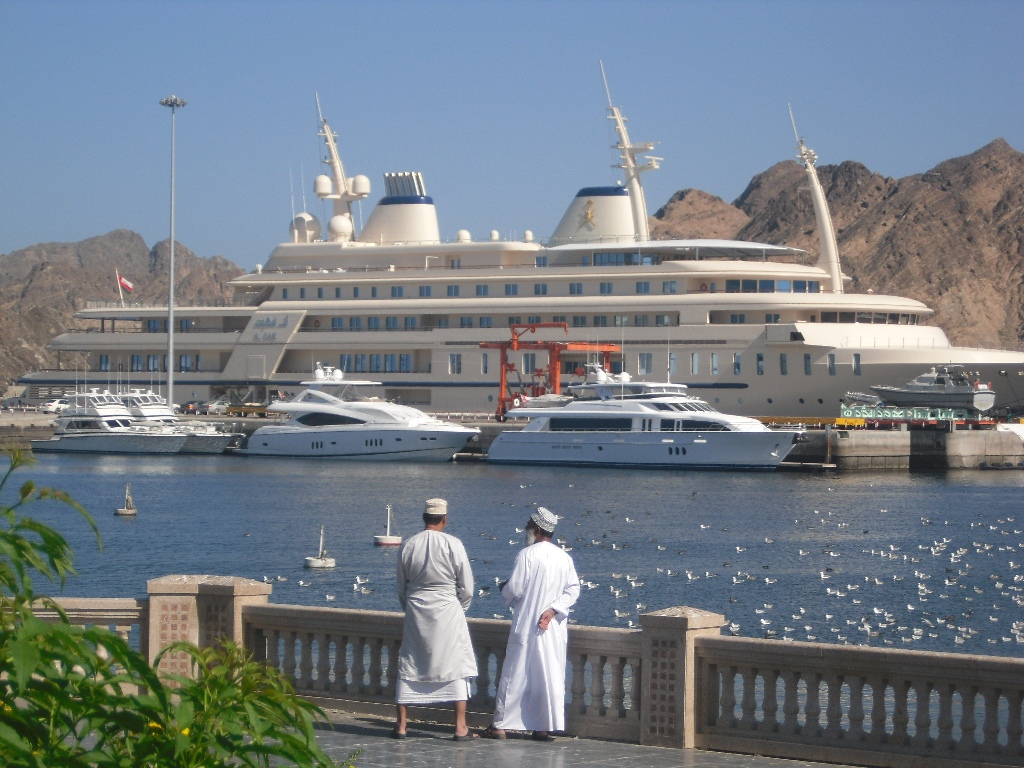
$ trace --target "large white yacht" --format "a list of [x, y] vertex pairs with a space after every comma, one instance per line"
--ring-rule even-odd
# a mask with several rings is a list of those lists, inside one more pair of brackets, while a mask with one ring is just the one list
[[[815, 263], [797, 248], [748, 242], [712, 240], [651, 240], [640, 175], [659, 166], [651, 144], [631, 142], [620, 109], [610, 106], [624, 178], [619, 186], [584, 187], [577, 193], [551, 237], [542, 243], [528, 230], [519, 239], [502, 239], [496, 230], [481, 240], [460, 229], [452, 242], [442, 241], [435, 206], [419, 173], [385, 173], [385, 193], [359, 231], [352, 204], [371, 196], [367, 176], [346, 176], [334, 134], [321, 115], [319, 128], [330, 173], [315, 177], [315, 193], [334, 207], [325, 231], [310, 212], [292, 218], [289, 241], [277, 246], [263, 265], [231, 282], [235, 297], [230, 306], [176, 306], [175, 395], [263, 400], [268, 392], [298, 386], [312, 360], [323, 360], [347, 373], [372, 373], [383, 382], [385, 398], [435, 412], [494, 412], [499, 374], [497, 356], [479, 343], [506, 341], [510, 323], [565, 322], [572, 340], [622, 344], [621, 371], [685, 384], [720, 411], [753, 416], [825, 417], [838, 415], [844, 393], [879, 385], [900, 385], [930, 366], [957, 364], [998, 391], [997, 409], [1019, 408], [1024, 391], [1024, 353], [953, 347], [941, 328], [925, 324], [932, 311], [921, 302], [897, 296], [846, 293], [834, 233], [814, 165], [817, 156], [797, 140], [819, 227], [820, 252]], [[75, 316], [94, 322], [93, 332], [60, 334], [49, 346], [63, 353], [85, 353], [91, 382], [124, 374], [161, 378], [166, 375], [167, 306], [90, 305]], [[72, 390], [82, 373], [65, 357], [66, 370], [39, 370], [23, 376], [30, 397], [53, 397]], [[514, 364], [527, 377], [547, 364], [544, 353], [522, 352]], [[585, 364], [585, 353], [562, 355], [563, 378]], [[558, 331], [541, 330], [537, 338], [565, 339]]]
[[366, 388], [379, 386], [380, 382], [365, 380], [347, 380], [339, 369], [318, 365], [314, 372], [314, 380], [303, 382], [308, 388], [292, 400], [268, 405], [268, 414], [282, 413], [289, 417], [283, 423], [271, 424], [257, 428], [238, 452], [252, 456], [308, 457], [355, 460], [391, 461], [448, 461], [479, 433], [479, 429], [439, 420], [417, 409], [360, 393]]
[[588, 364], [586, 381], [566, 388], [572, 398], [548, 407], [519, 407], [507, 412], [508, 420], [529, 419], [524, 428], [503, 430], [488, 449], [488, 461], [494, 463], [694, 469], [776, 469], [803, 435], [800, 430], [771, 430], [756, 419], [717, 412], [704, 401], [689, 394], [683, 385], [632, 380], [627, 372], [611, 375], [598, 365]]

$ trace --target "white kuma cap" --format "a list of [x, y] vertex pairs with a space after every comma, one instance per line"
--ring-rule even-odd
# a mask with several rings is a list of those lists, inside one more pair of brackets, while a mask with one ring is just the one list
[[436, 516], [447, 516], [447, 503], [445, 499], [441, 498], [431, 498], [426, 501], [425, 506], [424, 514]]
[[531, 520], [541, 529], [547, 532], [553, 532], [560, 518], [545, 507], [538, 507], [535, 512], [531, 515]]

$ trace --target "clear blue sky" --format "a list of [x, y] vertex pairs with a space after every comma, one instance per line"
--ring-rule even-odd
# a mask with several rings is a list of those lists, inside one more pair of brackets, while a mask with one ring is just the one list
[[924, 172], [942, 160], [972, 152], [999, 136], [1024, 151], [1024, 2], [1010, 0], [867, 2], [608, 0], [530, 2], [270, 1], [170, 2], [0, 0], [0, 254], [43, 241], [75, 241], [124, 227], [140, 233], [150, 246], [168, 236], [170, 111], [157, 103], [173, 93], [189, 101], [177, 118], [177, 239], [203, 256], [220, 254], [250, 269], [286, 237], [292, 212], [291, 175], [299, 210], [304, 174], [308, 209], [325, 219], [311, 190], [321, 155], [313, 98], [318, 90], [349, 175], [364, 173], [373, 181], [372, 202], [380, 197], [383, 171], [420, 170], [438, 207], [443, 238], [464, 227], [481, 239], [492, 229], [519, 237], [526, 228], [547, 238], [578, 187], [614, 183], [612, 134], [598, 62], [604, 60], [614, 101], [627, 115], [633, 140], [657, 141], [664, 168], [644, 177], [651, 213], [679, 189], [695, 186], [732, 202], [754, 175], [795, 153], [786, 107], [792, 103], [801, 133], [825, 164], [853, 159], [888, 177]]

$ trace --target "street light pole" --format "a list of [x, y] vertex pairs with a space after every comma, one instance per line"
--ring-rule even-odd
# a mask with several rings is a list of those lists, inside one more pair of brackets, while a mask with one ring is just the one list
[[174, 371], [175, 365], [174, 354], [174, 275], [175, 221], [175, 113], [177, 108], [183, 108], [188, 103], [175, 95], [160, 100], [160, 105], [171, 108], [171, 162], [170, 185], [170, 244], [167, 334], [168, 339], [167, 350], [167, 397], [169, 406], [173, 409], [174, 405]]

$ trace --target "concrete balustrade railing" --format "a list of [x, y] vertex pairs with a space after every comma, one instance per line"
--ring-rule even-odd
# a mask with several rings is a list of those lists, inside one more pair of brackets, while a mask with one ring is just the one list
[[[566, 733], [669, 747], [689, 747], [881, 767], [1024, 765], [1022, 706], [1024, 699], [1024, 659], [774, 641], [720, 636], [724, 615], [679, 606], [641, 615], [639, 630], [571, 625], [568, 646]], [[66, 598], [57, 600], [73, 623], [107, 626], [125, 637], [138, 637], [139, 650], [151, 660], [171, 642], [187, 640], [203, 647], [227, 638], [243, 644], [255, 657], [284, 671], [301, 695], [324, 707], [392, 715], [403, 615], [398, 613], [269, 604], [270, 585], [246, 579], [210, 576], [170, 576], [148, 582], [148, 600]], [[468, 708], [472, 724], [489, 723], [505, 654], [509, 622], [491, 619], [469, 619], [479, 672]], [[188, 675], [184, 660], [167, 655], [161, 668]], [[451, 717], [451, 709], [413, 711], [416, 717]], [[56, 613], [40, 608], [40, 616], [56, 621]]]
[[1024, 660], [973, 655], [894, 650], [724, 637], [702, 637], [695, 641], [696, 747], [812, 760], [844, 762], [875, 766], [930, 765], [1023, 765], [1022, 700], [1024, 696]]

